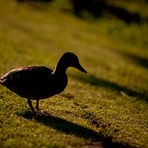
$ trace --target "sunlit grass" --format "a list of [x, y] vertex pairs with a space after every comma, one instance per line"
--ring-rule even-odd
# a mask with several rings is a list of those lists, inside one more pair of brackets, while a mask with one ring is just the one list
[[108, 143], [134, 146], [135, 147], [147, 147], [148, 129], [148, 118], [147, 106], [148, 96], [147, 92], [148, 86], [148, 80], [147, 76], [148, 70], [148, 53], [147, 48], [148, 46], [147, 33], [148, 35], [147, 24], [126, 24], [125, 22], [115, 19], [100, 18], [96, 20], [93, 18], [79, 18], [75, 16], [69, 11], [65, 11], [69, 6], [69, 4], [65, 5], [58, 0], [53, 3], [44, 6], [39, 4], [27, 3], [19, 4], [14, 1], [0, 0], [0, 57], [0, 73], [2, 74], [11, 69], [19, 66], [39, 64], [54, 68], [60, 56], [66, 51], [71, 51], [76, 53], [80, 59], [80, 62], [88, 72], [86, 76], [71, 68], [68, 70], [69, 80], [69, 84], [63, 93], [46, 100], [41, 101], [41, 108], [46, 109], [50, 116], [35, 117], [28, 111], [29, 107], [25, 99], [19, 97], [0, 85], [0, 147], [75, 147], [103, 146]]

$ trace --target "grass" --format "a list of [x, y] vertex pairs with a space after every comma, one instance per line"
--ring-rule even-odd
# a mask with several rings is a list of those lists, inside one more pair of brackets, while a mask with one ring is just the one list
[[[73, 69], [68, 69], [69, 84], [64, 92], [49, 99], [41, 101], [41, 108], [46, 109], [49, 115], [40, 116], [34, 117], [30, 111], [25, 99], [21, 98], [4, 87], [0, 85], [0, 147], [92, 147], [148, 147], [148, 114], [147, 110], [148, 94], [148, 50], [147, 52], [148, 43], [147, 36], [148, 32], [146, 23], [138, 24], [127, 24], [115, 18], [111, 19], [104, 17], [96, 20], [93, 18], [79, 18], [75, 16], [70, 12], [69, 4], [63, 5], [61, 0], [55, 0], [55, 2], [44, 5], [37, 3], [24, 3], [20, 4], [13, 0], [1, 0], [0, 3], [0, 57], [0, 73], [2, 74], [15, 67], [26, 65], [32, 65], [36, 64], [45, 65], [52, 68], [56, 65], [58, 58], [66, 51], [70, 51], [74, 52], [79, 56], [80, 62], [87, 70], [88, 74], [84, 75]], [[130, 9], [134, 11], [140, 5], [135, 2], [132, 6], [130, 1]], [[147, 15], [147, 5], [144, 5], [145, 13], [143, 14], [141, 6], [138, 10], [142, 15]]]

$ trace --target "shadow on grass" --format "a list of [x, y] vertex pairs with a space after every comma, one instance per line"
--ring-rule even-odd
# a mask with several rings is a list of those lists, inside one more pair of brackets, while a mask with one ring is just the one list
[[[67, 134], [76, 136], [82, 138], [87, 139], [85, 140], [90, 140], [91, 144], [88, 145], [93, 147], [94, 143], [92, 142], [98, 143], [98, 145], [97, 146], [103, 148], [108, 148], [112, 147], [117, 148], [127, 148], [125, 147], [131, 148], [125, 144], [124, 144], [112, 142], [112, 138], [110, 137], [105, 138], [100, 134], [97, 132], [91, 129], [84, 127], [81, 125], [76, 124], [61, 118], [53, 116], [49, 114], [48, 113], [39, 115], [35, 115], [31, 112], [29, 111], [25, 111], [27, 112], [23, 112], [15, 113], [19, 116], [21, 116], [29, 120], [35, 119], [38, 122], [42, 124], [47, 126], [48, 127], [52, 127], [52, 128]], [[94, 145], [96, 146], [96, 144]]]
[[122, 20], [128, 24], [132, 23], [133, 22], [137, 23], [138, 24], [144, 21], [147, 21], [147, 18], [143, 18], [140, 14], [135, 12], [136, 13], [133, 13], [122, 7], [113, 5], [114, 4], [110, 4], [105, 0], [84, 0], [86, 1], [82, 0], [71, 0], [71, 2], [74, 12], [77, 16], [81, 16], [80, 15], [82, 11], [86, 11], [90, 13], [97, 18], [98, 17], [104, 16], [103, 15], [106, 11], [107, 13], [112, 15], [116, 17], [117, 18]]
[[144, 56], [146, 57], [142, 56], [141, 56], [137, 53], [138, 54], [134, 53], [131, 53], [124, 50], [122, 50], [114, 48], [106, 47], [107, 48], [110, 50], [112, 50], [112, 51], [117, 53], [121, 56], [128, 60], [132, 61], [133, 63], [138, 65], [144, 68], [148, 69], [148, 57]]
[[106, 80], [100, 79], [96, 77], [91, 75], [86, 77], [84, 77], [76, 75], [73, 75], [71, 76], [83, 82], [84, 83], [88, 83], [95, 86], [99, 87], [103, 87], [109, 89], [110, 89], [119, 93], [124, 93], [128, 95], [129, 96], [137, 97], [138, 99], [142, 99], [147, 102], [148, 102], [148, 95], [145, 91], [145, 93], [141, 93], [130, 89], [123, 86], [121, 86], [113, 82], [108, 81]]
[[29, 111], [27, 112], [17, 113], [17, 115], [22, 116], [25, 118], [30, 119], [28, 120], [34, 119], [38, 122], [43, 124], [49, 127], [53, 127], [52, 128], [62, 132], [70, 135], [74, 135], [78, 137], [82, 137], [86, 139], [91, 139], [93, 141], [99, 141], [101, 137], [100, 134], [93, 130], [82, 126], [75, 123], [73, 123], [64, 119], [57, 117], [53, 116], [49, 114], [48, 113], [34, 116], [35, 115], [31, 112]]
[[137, 55], [131, 53], [127, 53], [122, 51], [120, 51], [121, 55], [122, 55], [126, 58], [139, 65], [140, 66], [141, 66], [148, 69], [148, 59], [143, 57], [141, 57]]

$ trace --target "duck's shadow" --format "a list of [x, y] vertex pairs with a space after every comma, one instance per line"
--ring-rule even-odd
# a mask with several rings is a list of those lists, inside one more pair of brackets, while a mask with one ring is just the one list
[[27, 112], [17, 112], [16, 114], [19, 116], [21, 116], [29, 120], [35, 119], [36, 121], [45, 125], [49, 127], [53, 127], [52, 128], [67, 134], [70, 135], [74, 135], [78, 137], [83, 137], [85, 139], [91, 139], [91, 141], [97, 141], [101, 139], [101, 137], [99, 133], [93, 130], [82, 126], [75, 123], [73, 123], [64, 119], [54, 116], [53, 116], [49, 114], [48, 113], [39, 115], [35, 115], [31, 112], [29, 111], [25, 111]]
[[23, 112], [17, 112], [16, 114], [19, 116], [21, 116], [29, 120], [35, 119], [37, 122], [42, 123], [42, 124], [47, 126], [48, 127], [52, 127], [52, 128], [62, 132], [68, 135], [73, 135], [77, 137], [83, 138], [90, 141], [91, 145], [100, 146], [104, 148], [108, 148], [112, 147], [117, 148], [127, 148], [125, 147], [132, 148], [129, 145], [116, 142], [114, 142], [112, 141], [112, 137], [105, 137], [98, 132], [95, 131], [91, 129], [75, 123], [73, 123], [64, 119], [54, 116], [53, 116], [49, 114], [48, 113], [39, 115], [35, 115], [30, 111], [27, 111]]
[[113, 91], [115, 91], [120, 94], [122, 92], [123, 92], [129, 96], [132, 96], [137, 98], [138, 99], [142, 99], [147, 102], [148, 102], [148, 93], [146, 92], [141, 93], [126, 87], [115, 83], [116, 82], [111, 82], [104, 79], [100, 79], [92, 75], [90, 75], [86, 77], [75, 75], [70, 75], [74, 78], [79, 80], [84, 83], [88, 83], [97, 87], [101, 87], [109, 89]]

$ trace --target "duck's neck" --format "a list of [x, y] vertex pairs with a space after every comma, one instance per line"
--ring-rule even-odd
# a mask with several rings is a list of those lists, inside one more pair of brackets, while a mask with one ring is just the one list
[[67, 67], [62, 60], [59, 60], [59, 61], [54, 71], [55, 74], [65, 74], [67, 69]]

